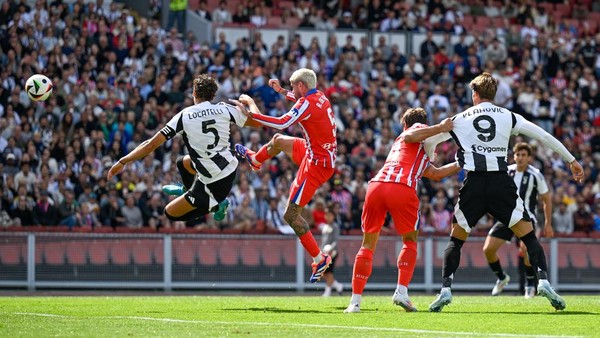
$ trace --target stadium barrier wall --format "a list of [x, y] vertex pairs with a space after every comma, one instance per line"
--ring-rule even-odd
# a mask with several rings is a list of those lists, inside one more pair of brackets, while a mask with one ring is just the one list
[[[1, 232], [0, 237], [0, 288], [53, 289], [159, 289], [167, 291], [175, 289], [205, 289], [209, 290], [256, 289], [302, 291], [323, 288], [323, 283], [309, 284], [308, 279], [311, 259], [294, 236], [272, 235], [146, 234], [58, 233], [31, 232]], [[584, 238], [557, 238], [542, 241], [548, 258], [551, 282], [555, 288], [564, 291], [600, 291], [600, 239]], [[461, 265], [455, 276], [454, 290], [489, 291], [495, 280], [482, 253], [483, 237], [472, 237], [463, 246]], [[441, 272], [444, 251], [448, 237], [422, 237], [419, 241], [417, 264], [410, 290], [432, 292], [441, 286]], [[397, 279], [396, 259], [403, 245], [398, 237], [382, 237], [374, 256], [373, 272], [366, 290], [394, 290]], [[334, 271], [337, 280], [350, 287], [354, 257], [362, 242], [358, 236], [345, 236], [340, 239]], [[506, 270], [513, 278], [513, 282], [507, 287], [507, 291], [516, 291], [518, 287], [517, 247], [513, 244], [502, 246], [499, 255]]]

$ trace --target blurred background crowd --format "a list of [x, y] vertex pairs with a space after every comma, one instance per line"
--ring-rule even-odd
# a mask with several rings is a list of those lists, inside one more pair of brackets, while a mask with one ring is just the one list
[[[199, 1], [192, 9], [216, 25], [231, 23], [261, 27], [271, 23], [321, 30], [362, 29], [385, 32], [402, 31], [425, 33], [428, 37], [413, 55], [403, 55], [397, 46], [380, 39], [373, 47], [364, 40], [358, 49], [351, 41], [338, 42], [333, 35], [323, 47], [316, 40], [302, 41], [299, 36], [267, 46], [258, 34], [230, 45], [222, 35], [204, 43], [183, 30], [172, 7], [166, 30], [160, 24], [159, 15], [144, 17], [112, 1], [28, 1], [4, 0], [0, 6], [0, 226], [62, 226], [71, 229], [194, 230], [210, 232], [285, 232], [283, 217], [288, 189], [297, 169], [285, 155], [274, 158], [259, 171], [253, 171], [241, 160], [237, 180], [229, 198], [233, 206], [224, 222], [215, 222], [210, 215], [194, 222], [169, 222], [162, 212], [170, 197], [160, 192], [162, 185], [181, 181], [174, 161], [185, 154], [184, 142], [178, 136], [141, 161], [130, 165], [115, 179], [107, 181], [106, 172], [116, 160], [153, 135], [176, 113], [191, 103], [191, 82], [196, 74], [209, 73], [221, 84], [215, 100], [226, 100], [247, 93], [254, 97], [265, 114], [282, 115], [291, 105], [266, 85], [269, 78], [280, 78], [285, 85], [294, 69], [310, 67], [318, 73], [318, 87], [331, 99], [338, 125], [338, 160], [336, 175], [317, 192], [305, 215], [316, 229], [324, 220], [325, 209], [332, 210], [343, 234], [360, 234], [360, 218], [368, 181], [384, 163], [394, 139], [403, 131], [399, 119], [408, 107], [425, 107], [433, 124], [470, 106], [469, 81], [484, 70], [494, 74], [500, 82], [496, 103], [523, 115], [560, 139], [585, 167], [585, 183], [572, 182], [566, 163], [546, 148], [531, 141], [536, 150], [534, 164], [544, 173], [553, 194], [555, 231], [560, 235], [600, 232], [600, 97], [599, 90], [600, 66], [599, 1], [556, 2], [516, 1], [380, 1], [245, 1], [233, 6], [224, 1]], [[454, 204], [463, 178], [462, 173], [435, 183], [424, 178], [418, 190], [421, 202], [421, 230], [428, 233], [449, 233]], [[36, 72], [50, 76], [56, 88], [46, 102], [32, 103], [22, 89], [27, 78]], [[240, 129], [233, 125], [232, 144], [241, 143], [256, 151], [277, 132], [270, 129]], [[451, 141], [439, 145], [434, 163], [440, 165], [454, 160], [456, 145]], [[477, 229], [482, 232], [492, 226], [493, 219], [483, 218]], [[295, 126], [281, 132], [302, 137], [300, 129]], [[433, 42], [433, 34], [443, 34], [443, 43]], [[467, 44], [467, 35], [475, 32], [477, 38]], [[393, 233], [391, 222], [387, 222], [384, 233]], [[459, 36], [458, 42], [452, 43], [451, 36]]]

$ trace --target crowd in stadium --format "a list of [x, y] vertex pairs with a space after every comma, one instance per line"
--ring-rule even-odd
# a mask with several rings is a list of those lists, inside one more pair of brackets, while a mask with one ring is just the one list
[[[600, 33], [584, 19], [600, 10], [598, 2], [580, 1], [558, 17], [546, 9], [557, 4], [531, 1], [470, 1], [468, 5], [457, 1], [366, 1], [352, 7], [349, 2], [297, 1], [280, 15], [297, 18], [300, 26], [318, 29], [357, 28], [378, 31], [407, 31], [427, 33], [427, 38], [414, 55], [405, 55], [382, 39], [375, 48], [362, 41], [360, 48], [331, 39], [326, 46], [296, 38], [267, 47], [259, 34], [231, 45], [219, 37], [214, 42], [200, 42], [191, 34], [178, 31], [176, 24], [163, 30], [157, 17], [142, 17], [113, 1], [36, 1], [33, 7], [26, 1], [6, 0], [0, 8], [0, 226], [60, 225], [72, 228], [201, 229], [208, 231], [252, 232], [275, 231], [284, 226], [283, 213], [296, 167], [282, 155], [255, 172], [241, 159], [236, 183], [229, 198], [231, 205], [227, 219], [217, 222], [209, 216], [192, 223], [170, 222], [162, 213], [170, 197], [161, 192], [161, 186], [179, 181], [175, 160], [185, 154], [181, 137], [169, 141], [152, 155], [130, 165], [115, 179], [108, 181], [105, 173], [116, 160], [153, 135], [176, 113], [191, 103], [191, 82], [196, 74], [209, 73], [221, 84], [216, 99], [223, 102], [245, 93], [253, 96], [265, 114], [282, 115], [290, 105], [268, 86], [268, 78], [280, 78], [285, 85], [292, 71], [305, 66], [318, 72], [318, 86], [332, 102], [338, 125], [338, 158], [336, 175], [318, 191], [309, 209], [314, 227], [324, 220], [325, 208], [331, 207], [344, 234], [360, 229], [360, 217], [369, 178], [381, 167], [395, 138], [403, 131], [399, 119], [408, 107], [425, 107], [433, 124], [470, 106], [469, 80], [486, 70], [501, 81], [495, 103], [519, 113], [561, 139], [587, 171], [583, 185], [573, 182], [564, 161], [541, 146], [537, 147], [534, 165], [543, 171], [553, 194], [555, 231], [559, 234], [600, 232]], [[453, 209], [464, 173], [436, 182], [424, 179], [418, 191], [422, 203], [421, 230], [430, 233], [449, 233]], [[225, 3], [211, 12], [201, 0], [197, 13], [215, 22], [248, 22], [258, 26], [270, 19], [261, 13], [263, 4], [240, 6], [238, 12], [230, 12]], [[22, 87], [28, 77], [36, 72], [50, 76], [55, 86], [52, 96], [42, 104], [30, 101]], [[270, 129], [239, 128], [232, 125], [232, 141], [256, 151], [276, 133]], [[471, 45], [465, 42], [471, 28], [464, 17], [502, 17], [505, 25], [483, 29]], [[435, 164], [453, 162], [457, 145], [451, 140], [438, 147]], [[302, 137], [301, 129], [291, 126], [283, 133]], [[431, 34], [444, 34], [444, 43], [434, 43]], [[480, 225], [483, 232], [494, 220], [483, 218]], [[458, 44], [450, 41], [452, 35], [460, 36]]]

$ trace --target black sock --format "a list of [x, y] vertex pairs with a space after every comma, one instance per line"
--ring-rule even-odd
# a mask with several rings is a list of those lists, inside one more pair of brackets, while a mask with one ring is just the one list
[[535, 274], [535, 268], [534, 270], [533, 266], [525, 266], [525, 273], [527, 284], [527, 286], [535, 286], [536, 277]]
[[176, 163], [183, 183], [187, 191], [191, 188], [193, 184], [195, 179], [195, 175], [190, 173], [184, 166], [183, 162], [183, 158], [179, 158]]
[[524, 257], [519, 255], [518, 257], [518, 261], [519, 281], [519, 292], [524, 295], [525, 287], [525, 270]]
[[443, 276], [443, 287], [451, 287], [453, 275], [459, 267], [461, 255], [461, 249], [465, 241], [458, 239], [454, 237], [450, 237], [450, 241], [444, 253], [444, 263], [442, 271]]
[[539, 279], [547, 279], [547, 264], [544, 251], [537, 238], [534, 231], [530, 232], [519, 239], [526, 245], [529, 258], [531, 264], [535, 269], [537, 266], [537, 274]]
[[492, 263], [488, 263], [491, 269], [496, 275], [498, 279], [498, 280], [502, 280], [507, 277], [506, 276], [505, 273], [504, 273], [500, 263], [500, 260], [497, 261]]

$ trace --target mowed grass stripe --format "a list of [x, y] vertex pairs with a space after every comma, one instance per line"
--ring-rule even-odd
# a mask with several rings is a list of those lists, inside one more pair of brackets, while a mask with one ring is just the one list
[[515, 296], [464, 296], [457, 292], [454, 296], [453, 303], [441, 313], [427, 313], [427, 306], [435, 297], [431, 295], [411, 297], [421, 312], [407, 313], [392, 304], [390, 296], [365, 296], [361, 314], [342, 314], [350, 296], [325, 298], [312, 296], [277, 296], [273, 297], [249, 295], [237, 296], [167, 296], [160, 294], [148, 297], [131, 296], [37, 297], [0, 297], [0, 336], [20, 337], [39, 336], [147, 336], [224, 336], [235, 335], [288, 337], [312, 335], [341, 336], [421, 336], [425, 337], [442, 336], [547, 337], [570, 336], [600, 337], [600, 296], [566, 295], [567, 311], [556, 312], [545, 299], [537, 297], [531, 301]]
[[[482, 333], [468, 332], [440, 331], [393, 328], [356, 326], [325, 325], [317, 324], [287, 323], [255, 322], [216, 321], [194, 320], [189, 320], [169, 318], [139, 317], [135, 316], [99, 316], [88, 319], [126, 319], [175, 323], [179, 323], [221, 325], [238, 325], [261, 326], [277, 326], [296, 327], [326, 329], [332, 329], [372, 331], [378, 331], [399, 332], [438, 335], [443, 335], [470, 336], [479, 335]], [[573, 338], [581, 336], [566, 336], [532, 335], [510, 334], [501, 334], [485, 334], [489, 337], [496, 337], [543, 338]], [[46, 317], [52, 317], [82, 319], [72, 316], [68, 316], [52, 314], [36, 313], [14, 313], [17, 315], [22, 315]]]

